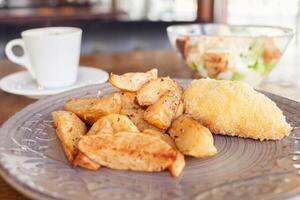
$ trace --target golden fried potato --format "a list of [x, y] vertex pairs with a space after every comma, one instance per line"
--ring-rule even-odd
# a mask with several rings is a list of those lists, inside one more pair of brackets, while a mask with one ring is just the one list
[[176, 81], [173, 80], [168, 77], [162, 77], [164, 78], [160, 78], [152, 80], [151, 80], [147, 83], [145, 83], [142, 87], [137, 93], [136, 97], [139, 104], [140, 105], [144, 106], [151, 105], [158, 101], [160, 97], [164, 94], [169, 91], [173, 91], [176, 89], [177, 85]]
[[137, 104], [136, 99], [136, 93], [132, 92], [120, 92], [122, 104], [122, 107], [120, 112], [121, 114], [123, 110], [127, 110], [128, 108], [128, 110], [140, 108], [141, 107]]
[[120, 89], [121, 90], [135, 92], [139, 90], [145, 83], [153, 79], [156, 79], [157, 77], [157, 69], [153, 69], [144, 73], [126, 73], [122, 75], [116, 75], [112, 73], [110, 74], [109, 81], [112, 85]]
[[184, 113], [184, 105], [183, 101], [180, 101], [180, 102], [177, 109], [175, 116], [175, 118], [179, 117], [180, 116]]
[[134, 124], [127, 116], [118, 114], [111, 114], [102, 117], [96, 122], [92, 126], [87, 134], [90, 135], [94, 135], [98, 134], [107, 133], [113, 134], [115, 133], [127, 131], [130, 132], [139, 132], [139, 130]]
[[124, 110], [123, 109], [121, 113], [129, 117], [129, 118], [137, 127], [140, 131], [142, 131], [146, 129], [153, 129], [157, 131], [164, 132], [166, 132], [165, 131], [158, 128], [152, 125], [145, 121], [143, 117], [145, 112], [142, 108], [137, 108], [139, 109], [135, 109], [129, 110], [130, 109]]
[[176, 145], [180, 152], [186, 155], [193, 156], [198, 158], [202, 158], [212, 156], [216, 154], [217, 150], [214, 145], [213, 137], [211, 133], [208, 129], [197, 122], [197, 121], [186, 115], [183, 115], [178, 118], [174, 120], [169, 130], [168, 131], [171, 136], [175, 141]]
[[[108, 120], [104, 120], [100, 123], [98, 122], [99, 120], [96, 122], [95, 122], [86, 135], [106, 134], [113, 134], [114, 131], [109, 121]], [[83, 152], [79, 152], [75, 159], [73, 163], [74, 166], [80, 166], [80, 167], [92, 170], [98, 170], [101, 166], [101, 165], [93, 161], [82, 153]]]
[[51, 113], [54, 123], [55, 128], [56, 126], [56, 133], [63, 146], [64, 151], [67, 158], [70, 162], [72, 162], [77, 154], [78, 153], [77, 144], [81, 136], [86, 134], [87, 130], [86, 126], [74, 113], [67, 111], [55, 111]]
[[130, 132], [120, 132], [115, 134], [103, 134], [86, 136], [82, 137], [78, 144], [78, 148], [86, 155], [93, 160], [102, 165], [110, 168], [117, 169], [127, 170], [144, 171], [154, 172], [155, 171], [161, 171], [169, 167], [176, 159], [176, 151], [169, 145], [158, 137], [153, 136], [145, 134], [138, 134]]
[[185, 161], [184, 156], [177, 148], [174, 140], [167, 134], [151, 129], [147, 129], [143, 131], [144, 134], [148, 134], [154, 136], [159, 137], [164, 141], [170, 145], [171, 147], [177, 151], [176, 159], [171, 166], [169, 166], [168, 170], [170, 171], [171, 175], [176, 177], [180, 175], [182, 171], [185, 166]]
[[87, 131], [85, 124], [74, 114], [72, 112], [66, 111], [54, 111], [56, 112], [52, 112], [53, 121], [54, 121], [56, 128], [57, 134], [63, 144], [64, 150], [67, 156], [69, 161], [75, 166], [80, 166], [80, 167], [92, 170], [96, 170], [100, 168], [99, 164], [94, 162], [77, 150], [77, 144], [80, 136], [85, 135]]
[[64, 104], [64, 108], [65, 110], [73, 112], [83, 120], [89, 124], [93, 124], [96, 121], [101, 117], [108, 114], [116, 113], [120, 113], [122, 101], [121, 103], [121, 97], [119, 93], [111, 93], [101, 97], [93, 97], [73, 98], [71, 99]]
[[[100, 118], [99, 120], [95, 122], [89, 130], [87, 134], [88, 135], [105, 134], [113, 134], [114, 132], [114, 130], [111, 124], [110, 120], [106, 119], [104, 119]], [[107, 116], [102, 117], [104, 118]]]
[[[109, 134], [112, 134], [123, 131], [140, 132], [139, 131], [136, 126], [132, 123], [128, 117], [122, 115], [116, 114], [112, 114], [101, 117], [97, 122], [95, 122], [88, 132], [87, 135]], [[82, 153], [80, 151], [73, 164], [76, 166], [80, 166], [91, 170], [96, 170], [100, 168], [100, 164], [96, 163]]]
[[86, 156], [81, 152], [79, 152], [73, 161], [73, 165], [75, 166], [79, 166], [83, 168], [95, 171], [99, 169], [101, 166], [101, 165], [93, 161], [88, 157]]
[[146, 129], [154, 129], [159, 131], [161, 130], [149, 124], [143, 119], [144, 113], [145, 111], [139, 106], [135, 100], [136, 98], [136, 94], [131, 92], [121, 92], [122, 102], [122, 108], [120, 114], [125, 115], [135, 124], [140, 131], [142, 131]]
[[192, 82], [187, 88], [184, 93], [183, 98], [185, 106], [185, 112], [205, 126], [209, 128], [211, 132], [219, 134], [264, 140], [265, 139], [269, 139], [273, 140], [280, 139], [290, 134], [291, 126], [287, 123], [282, 111], [278, 108], [274, 102], [264, 95], [256, 91], [246, 83], [238, 81], [231, 81], [207, 79], [200, 79]]
[[147, 108], [144, 114], [144, 120], [148, 122], [150, 124], [158, 128], [162, 129], [166, 129], [170, 126], [173, 119], [175, 118], [177, 109], [180, 102], [181, 97], [182, 93], [182, 89], [178, 86], [176, 90], [168, 92], [161, 97], [156, 103], [152, 105]]

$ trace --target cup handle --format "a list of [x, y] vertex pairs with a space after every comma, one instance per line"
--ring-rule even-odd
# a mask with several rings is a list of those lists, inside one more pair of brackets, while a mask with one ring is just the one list
[[[28, 57], [26, 54], [25, 48], [25, 44], [23, 40], [21, 39], [15, 39], [8, 42], [8, 43], [5, 48], [5, 52], [7, 57], [13, 62], [17, 64], [21, 65], [27, 69], [30, 73], [33, 78], [35, 78], [35, 74], [31, 66], [30, 65]], [[21, 56], [16, 56], [12, 50], [14, 46], [20, 46], [23, 50], [24, 54]]]

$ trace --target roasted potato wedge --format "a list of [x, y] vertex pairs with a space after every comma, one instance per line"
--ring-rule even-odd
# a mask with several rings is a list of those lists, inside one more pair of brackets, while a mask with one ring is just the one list
[[122, 108], [120, 114], [125, 115], [135, 124], [140, 131], [142, 131], [146, 129], [155, 129], [159, 131], [157, 128], [149, 124], [143, 119], [144, 111], [141, 106], [138, 105], [135, 99], [136, 99], [136, 93], [128, 92], [121, 92], [122, 102]]
[[180, 116], [184, 113], [184, 105], [183, 101], [180, 101], [180, 102], [177, 109], [175, 116], [175, 118], [179, 117]]
[[111, 114], [102, 117], [96, 122], [92, 126], [87, 134], [88, 135], [94, 135], [98, 134], [107, 133], [113, 134], [115, 133], [127, 131], [130, 132], [139, 132], [139, 130], [134, 124], [127, 116], [118, 114]]
[[99, 169], [102, 166], [96, 162], [95, 162], [81, 152], [79, 152], [73, 161], [73, 165], [75, 166], [79, 166], [83, 168], [95, 171]]
[[100, 97], [93, 97], [73, 98], [71, 99], [64, 104], [64, 108], [65, 110], [73, 112], [83, 120], [89, 124], [93, 124], [95, 122], [101, 117], [108, 114], [116, 113], [120, 113], [121, 107], [122, 106], [121, 97], [119, 93], [110, 93], [110, 94]]
[[176, 159], [173, 164], [169, 166], [168, 170], [170, 171], [171, 175], [176, 177], [180, 175], [182, 171], [185, 166], [185, 162], [184, 155], [178, 150], [177, 149], [175, 142], [169, 135], [152, 129], [147, 129], [143, 131], [144, 134], [148, 134], [154, 136], [159, 137], [177, 151]]
[[167, 134], [163, 132], [157, 131], [159, 130], [149, 129], [145, 129], [142, 133], [150, 135], [159, 137], [167, 143], [173, 148], [176, 149], [176, 145], [174, 140]]
[[122, 110], [122, 112], [121, 113], [129, 117], [129, 118], [137, 127], [140, 131], [142, 131], [146, 129], [153, 129], [157, 131], [165, 132], [165, 131], [158, 128], [150, 124], [144, 120], [144, 115], [145, 111], [141, 108], [137, 108], [139, 109], [132, 109]]
[[53, 121], [54, 121], [56, 128], [57, 134], [63, 145], [64, 149], [65, 152], [69, 161], [75, 166], [80, 166], [80, 167], [92, 170], [96, 170], [100, 168], [99, 164], [94, 162], [80, 152], [78, 151], [77, 146], [78, 141], [81, 136], [86, 134], [87, 130], [85, 125], [76, 115], [71, 112], [67, 111], [54, 111], [56, 112], [52, 112]]
[[172, 125], [168, 131], [170, 135], [175, 141], [177, 147], [179, 151], [185, 155], [193, 156], [199, 158], [209, 157], [215, 155], [217, 151], [216, 147], [215, 149], [213, 137], [210, 131], [195, 120], [190, 117], [186, 115], [182, 115], [173, 121]]
[[135, 109], [141, 108], [140, 107], [136, 101], [136, 93], [132, 92], [120, 92], [122, 104], [122, 107], [120, 113], [121, 113], [125, 110], [126, 113], [126, 110], [130, 110]]
[[176, 151], [169, 145], [158, 137], [153, 136], [145, 134], [138, 134], [130, 132], [120, 132], [115, 134], [104, 134], [85, 136], [81, 138], [78, 144], [79, 149], [86, 155], [93, 160], [102, 165], [110, 168], [117, 169], [127, 170], [144, 171], [152, 172], [157, 171], [161, 171], [169, 167], [176, 159]]
[[146, 106], [151, 105], [158, 101], [160, 97], [164, 94], [169, 91], [173, 91], [176, 89], [177, 85], [176, 81], [173, 80], [168, 77], [164, 77], [152, 80], [151, 80], [143, 85], [142, 87], [137, 93], [136, 97], [139, 104], [139, 105]]
[[147, 108], [144, 114], [144, 120], [148, 122], [150, 124], [158, 128], [162, 129], [166, 129], [170, 126], [173, 119], [175, 118], [178, 107], [181, 99], [182, 94], [182, 90], [179, 85], [178, 87], [177, 85], [177, 90], [168, 92], [161, 97], [156, 103], [152, 105]]
[[106, 119], [107, 120], [101, 120], [102, 118], [100, 119], [92, 125], [92, 126], [89, 130], [87, 134], [88, 135], [105, 134], [113, 134], [114, 132], [114, 130], [112, 126], [110, 121]]
[[157, 69], [153, 69], [144, 73], [126, 73], [122, 75], [118, 75], [111, 73], [109, 78], [109, 82], [114, 86], [120, 89], [120, 90], [127, 91], [135, 92], [139, 90], [145, 83], [153, 79], [156, 79], [158, 74]]
[[56, 126], [56, 133], [63, 146], [64, 151], [67, 158], [70, 162], [72, 162], [78, 153], [77, 144], [81, 136], [85, 135], [87, 131], [86, 125], [73, 113], [68, 111], [55, 111], [51, 113], [54, 123], [55, 128]]
[[[83, 152], [79, 152], [75, 159], [73, 163], [75, 167], [76, 166], [80, 166], [80, 167], [92, 170], [98, 170], [101, 166], [101, 165], [93, 161], [82, 153]], [[108, 120], [104, 120], [100, 123], [95, 122], [88, 132], [87, 135], [106, 134], [113, 134], [113, 130], [114, 131], [109, 121]]]
[[[93, 125], [88, 132], [87, 135], [109, 134], [113, 134], [118, 132], [125, 131], [139, 132], [138, 128], [132, 123], [128, 117], [122, 115], [116, 114], [111, 114], [102, 117], [96, 122]], [[73, 164], [77, 166], [79, 166], [92, 170], [96, 170], [100, 168], [100, 164], [96, 163], [82, 153], [80, 152], [77, 156]]]

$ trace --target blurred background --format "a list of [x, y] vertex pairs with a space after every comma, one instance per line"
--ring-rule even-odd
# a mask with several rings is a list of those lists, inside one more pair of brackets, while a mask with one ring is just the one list
[[[26, 29], [35, 27], [56, 26], [75, 26], [80, 27], [84, 30], [82, 48], [82, 54], [88, 54], [106, 52], [114, 52], [140, 50], [150, 50], [170, 47], [167, 37], [165, 29], [168, 25], [182, 23], [191, 23], [195, 22], [204, 23], [252, 24], [286, 26], [294, 29], [296, 33], [292, 43], [281, 61], [285, 66], [281, 66], [276, 68], [269, 77], [269, 82], [280, 82], [281, 86], [289, 86], [290, 91], [292, 85], [300, 85], [300, 70], [297, 69], [300, 59], [297, 59], [297, 44], [300, 43], [299, 33], [300, 19], [300, 0], [212, 0], [0, 0], [0, 58], [4, 57], [4, 49], [5, 45], [9, 40], [20, 37], [20, 32]], [[284, 67], [285, 74], [282, 74], [282, 68]], [[286, 67], [287, 64], [295, 67]]]

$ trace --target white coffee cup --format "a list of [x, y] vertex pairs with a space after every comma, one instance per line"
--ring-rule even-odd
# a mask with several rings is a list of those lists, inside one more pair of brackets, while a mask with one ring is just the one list
[[[82, 29], [71, 27], [48, 27], [46, 28], [39, 28], [26, 30], [21, 33], [22, 39], [15, 39], [7, 43], [5, 50], [7, 57], [13, 62], [24, 66], [31, 74], [32, 78], [36, 80], [39, 86], [49, 88], [69, 86], [75, 83], [77, 78], [77, 73], [79, 65], [80, 49], [81, 43]], [[19, 46], [23, 49], [24, 53], [22, 56], [16, 56], [12, 50], [14, 46]]]

